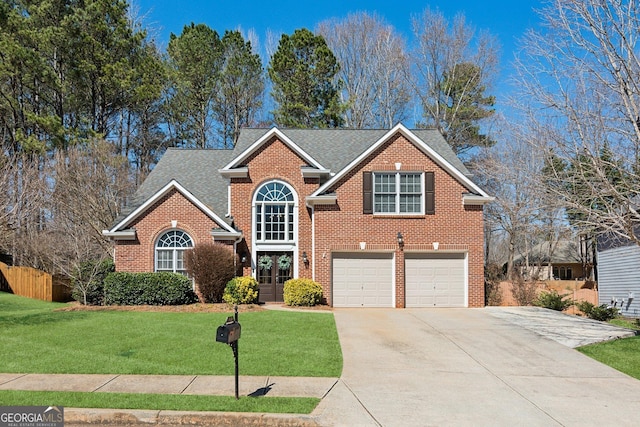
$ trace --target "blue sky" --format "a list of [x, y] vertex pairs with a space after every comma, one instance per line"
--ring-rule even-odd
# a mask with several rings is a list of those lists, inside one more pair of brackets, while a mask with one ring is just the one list
[[409, 0], [388, 1], [378, 0], [327, 0], [320, 2], [313, 1], [291, 0], [266, 1], [230, 0], [223, 1], [215, 0], [204, 1], [200, 0], [184, 1], [158, 0], [130, 0], [144, 17], [146, 26], [156, 29], [161, 44], [166, 44], [170, 33], [180, 34], [183, 26], [192, 23], [204, 23], [221, 33], [228, 29], [236, 29], [240, 27], [245, 31], [253, 28], [263, 42], [267, 30], [279, 33], [291, 33], [296, 29], [305, 27], [313, 30], [317, 23], [325, 19], [345, 17], [350, 12], [363, 11], [376, 12], [408, 39], [411, 35], [410, 22], [411, 16], [421, 12], [428, 6], [441, 11], [451, 19], [458, 12], [463, 12], [469, 22], [478, 29], [486, 29], [499, 38], [504, 50], [503, 55], [506, 60], [511, 59], [515, 39], [521, 36], [526, 29], [536, 25], [538, 20], [533, 8], [541, 8], [544, 0], [435, 0], [430, 2]]
[[507, 81], [511, 70], [510, 63], [517, 48], [517, 41], [527, 29], [538, 25], [539, 20], [534, 10], [544, 6], [545, 0], [434, 0], [430, 1], [400, 0], [394, 1], [372, 0], [351, 0], [299, 1], [285, 0], [269, 1], [229, 0], [224, 1], [214, 0], [204, 1], [200, 0], [182, 1], [160, 0], [130, 0], [132, 4], [144, 18], [144, 24], [156, 37], [161, 46], [165, 47], [171, 33], [180, 34], [184, 26], [192, 23], [204, 23], [221, 33], [228, 29], [255, 30], [261, 43], [265, 43], [267, 31], [290, 34], [296, 29], [304, 27], [313, 30], [318, 23], [326, 19], [344, 17], [351, 12], [362, 11], [375, 12], [407, 39], [411, 38], [411, 16], [422, 12], [427, 6], [439, 10], [451, 20], [458, 12], [464, 13], [468, 22], [478, 30], [487, 30], [498, 38], [502, 46], [501, 75], [495, 88], [499, 101], [508, 89]]

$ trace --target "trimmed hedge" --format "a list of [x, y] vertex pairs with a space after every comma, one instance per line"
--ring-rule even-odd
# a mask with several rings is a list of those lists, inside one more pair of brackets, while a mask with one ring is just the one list
[[284, 283], [284, 301], [286, 305], [293, 306], [314, 306], [322, 301], [322, 286], [310, 279], [290, 279]]
[[192, 288], [192, 283], [189, 278], [181, 274], [164, 272], [152, 273], [136, 273], [116, 272], [108, 274], [104, 281], [105, 305], [178, 305], [195, 303], [198, 299]]
[[259, 285], [255, 278], [248, 276], [244, 276], [242, 277], [236, 277], [228, 282], [225, 288], [223, 296], [223, 300], [227, 303], [232, 305], [237, 304], [250, 304], [258, 302], [258, 295]]

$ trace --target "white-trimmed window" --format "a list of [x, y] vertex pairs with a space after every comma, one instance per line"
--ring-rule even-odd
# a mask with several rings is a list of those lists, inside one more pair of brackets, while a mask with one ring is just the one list
[[374, 213], [395, 214], [420, 214], [424, 213], [424, 181], [422, 173], [402, 172], [375, 172], [373, 175], [373, 199]]
[[294, 239], [294, 216], [295, 200], [293, 192], [285, 183], [274, 181], [266, 184], [259, 189], [256, 196], [255, 205], [255, 215], [256, 241], [261, 242], [292, 242]]
[[159, 272], [172, 272], [186, 274], [186, 270], [184, 264], [184, 251], [193, 248], [193, 242], [190, 236], [182, 230], [171, 230], [161, 235], [156, 244], [155, 253], [155, 270]]

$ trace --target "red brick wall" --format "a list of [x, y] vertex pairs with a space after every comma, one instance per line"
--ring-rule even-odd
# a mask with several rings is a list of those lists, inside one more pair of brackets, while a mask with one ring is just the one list
[[[248, 166], [249, 174], [247, 178], [232, 178], [232, 192], [231, 209], [236, 227], [243, 230], [247, 247], [250, 252], [253, 243], [251, 233], [252, 227], [251, 206], [255, 192], [265, 183], [275, 179], [285, 182], [296, 191], [298, 202], [298, 255], [299, 277], [306, 278], [311, 278], [311, 269], [302, 263], [302, 252], [311, 253], [311, 220], [310, 211], [305, 204], [305, 198], [318, 188], [318, 179], [304, 179], [301, 170], [301, 166], [307, 166], [307, 162], [303, 160], [283, 143], [274, 138], [264, 144], [262, 148], [258, 153], [247, 159], [244, 165]], [[244, 271], [245, 275], [253, 274], [248, 260]]]
[[177, 220], [177, 229], [184, 231], [193, 239], [195, 245], [206, 242], [212, 242], [211, 229], [218, 226], [208, 216], [176, 190], [172, 190], [154, 204], [132, 223], [131, 227], [136, 229], [137, 241], [116, 241], [115, 260], [117, 271], [130, 272], [137, 272], [154, 271], [154, 258], [155, 244], [160, 235], [172, 228], [171, 220]]
[[[367, 242], [366, 250], [386, 252], [396, 252], [396, 307], [404, 307], [404, 254], [398, 250], [397, 233], [402, 232], [405, 241], [404, 252], [432, 250], [432, 242], [439, 242], [441, 250], [468, 251], [469, 281], [469, 307], [479, 307], [484, 305], [483, 243], [483, 220], [482, 207], [476, 206], [464, 208], [461, 194], [468, 191], [446, 172], [402, 136], [398, 136], [385, 144], [346, 176], [335, 187], [338, 202], [337, 206], [316, 206], [316, 250], [314, 254], [316, 262], [316, 280], [322, 284], [326, 295], [330, 295], [331, 267], [331, 252], [338, 250], [359, 250], [359, 242]], [[394, 216], [362, 215], [362, 172], [367, 171], [395, 171], [397, 162], [402, 163], [401, 171], [434, 171], [436, 215]]]
[[[249, 257], [252, 243], [252, 231], [251, 205], [255, 191], [266, 182], [273, 179], [284, 181], [296, 190], [298, 201], [298, 255], [299, 277], [312, 278], [311, 267], [315, 264], [315, 278], [323, 287], [327, 302], [331, 304], [331, 254], [335, 251], [359, 251], [359, 242], [367, 242], [366, 251], [396, 252], [396, 307], [404, 307], [404, 253], [398, 249], [397, 233], [402, 232], [405, 242], [404, 252], [432, 250], [432, 242], [439, 242], [441, 251], [467, 252], [469, 272], [469, 307], [484, 306], [483, 241], [483, 215], [481, 206], [464, 207], [461, 194], [468, 191], [400, 134], [385, 144], [336, 184], [337, 205], [317, 206], [315, 212], [316, 241], [315, 252], [312, 251], [311, 228], [311, 211], [305, 205], [305, 198], [318, 188], [318, 179], [303, 179], [300, 167], [307, 164], [284, 144], [274, 138], [263, 145], [262, 149], [244, 162], [250, 172], [248, 178], [232, 178], [231, 210], [237, 228], [243, 231], [246, 240], [239, 248], [239, 252], [246, 250]], [[118, 271], [153, 271], [155, 242], [160, 234], [171, 228], [171, 220], [178, 220], [177, 228], [185, 231], [198, 243], [212, 240], [210, 232], [215, 223], [175, 190], [160, 200], [131, 225], [136, 228], [138, 240], [133, 242], [121, 241], [116, 244], [116, 264]], [[397, 162], [402, 163], [401, 171], [434, 171], [436, 215], [386, 216], [362, 215], [362, 171], [395, 171]], [[309, 266], [303, 265], [301, 257], [304, 250], [310, 258]], [[252, 274], [250, 258], [245, 265], [244, 274]]]

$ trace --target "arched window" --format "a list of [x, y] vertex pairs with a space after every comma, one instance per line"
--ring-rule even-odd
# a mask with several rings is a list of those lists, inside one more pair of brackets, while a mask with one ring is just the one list
[[261, 242], [290, 242], [294, 240], [294, 211], [295, 201], [293, 193], [289, 187], [283, 183], [275, 181], [266, 184], [260, 188], [256, 196], [255, 211], [256, 241]]
[[190, 236], [185, 232], [178, 230], [170, 230], [164, 234], [158, 239], [155, 250], [155, 271], [173, 272], [186, 274], [184, 263], [184, 251], [193, 248], [193, 242]]

